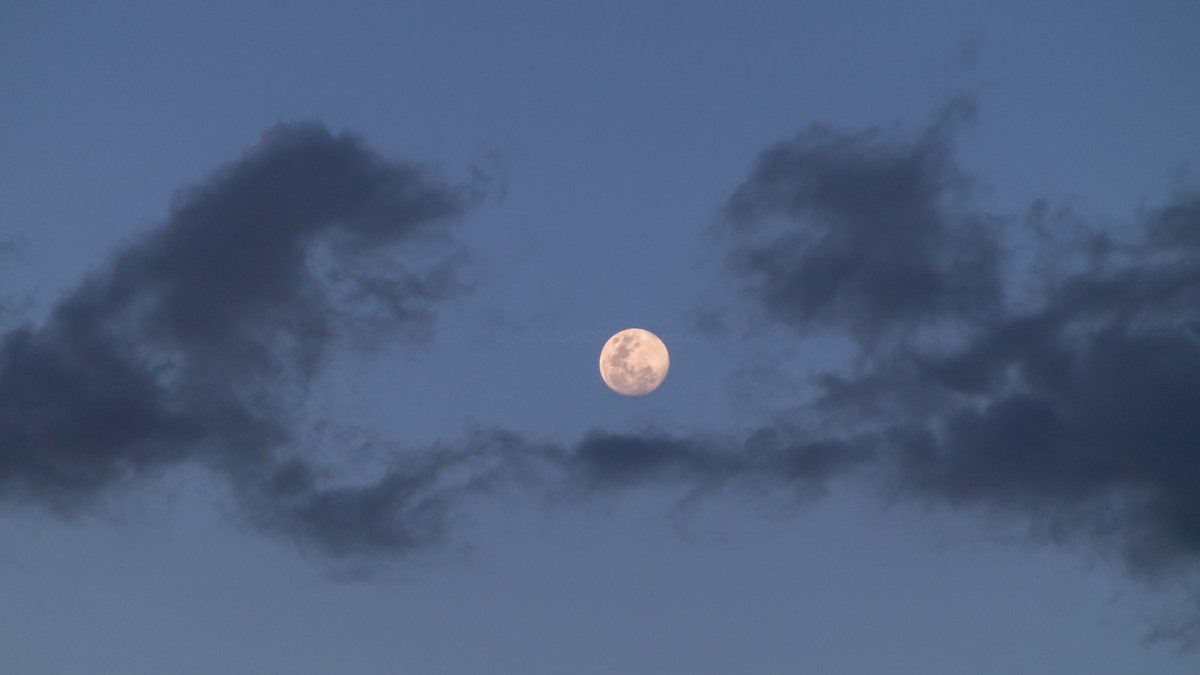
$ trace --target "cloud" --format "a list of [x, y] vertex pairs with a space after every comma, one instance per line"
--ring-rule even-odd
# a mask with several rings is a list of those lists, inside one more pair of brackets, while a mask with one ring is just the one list
[[[276, 453], [293, 438], [289, 404], [323, 362], [331, 344], [363, 327], [409, 332], [426, 330], [441, 301], [458, 291], [451, 226], [479, 196], [472, 186], [450, 186], [422, 167], [383, 159], [352, 134], [335, 135], [315, 123], [271, 128], [257, 146], [198, 185], [179, 194], [164, 224], [123, 248], [55, 306], [43, 325], [18, 327], [6, 333], [0, 346], [0, 496], [70, 512], [89, 504], [108, 489], [181, 462], [195, 462], [231, 476], [247, 490], [254, 476], [278, 474]], [[296, 483], [313, 472], [299, 460], [290, 465]]]
[[[871, 445], [892, 489], [913, 498], [1021, 518], [1038, 537], [1116, 547], [1135, 574], [1150, 576], [1195, 569], [1200, 561], [1200, 225], [1200, 198], [1183, 194], [1161, 209], [1144, 213], [1133, 240], [1125, 242], [1062, 211], [1053, 218], [1044, 202], [1035, 202], [1026, 218], [998, 217], [971, 207], [969, 178], [951, 160], [952, 131], [972, 109], [957, 101], [912, 141], [885, 136], [879, 131], [850, 134], [817, 127], [767, 150], [728, 203], [726, 231], [733, 277], [764, 316], [803, 335], [814, 331], [843, 332], [863, 348], [855, 370], [822, 375], [810, 412], [871, 432]], [[944, 340], [920, 340], [922, 331], [941, 326]], [[1013, 236], [1039, 245], [1022, 255]], [[1021, 269], [1041, 271], [1028, 279], [1014, 276]]]
[[445, 539], [464, 501], [520, 485], [548, 494], [609, 492], [641, 485], [677, 484], [697, 495], [724, 488], [759, 492], [784, 487], [797, 496], [821, 494], [827, 478], [866, 459], [869, 453], [841, 451], [841, 441], [805, 443], [770, 429], [733, 444], [716, 438], [594, 433], [570, 446], [540, 444], [521, 434], [499, 429], [475, 429], [462, 438], [402, 452], [378, 441], [388, 460], [365, 480], [348, 480], [341, 467], [319, 463], [293, 410], [339, 339], [364, 345], [393, 334], [428, 338], [440, 303], [459, 293], [463, 251], [454, 245], [452, 226], [482, 195], [479, 183], [451, 186], [421, 167], [385, 160], [351, 134], [335, 135], [317, 124], [276, 126], [257, 146], [194, 187], [180, 191], [165, 222], [118, 251], [53, 308], [46, 322], [7, 331], [0, 346], [0, 497], [71, 514], [94, 504], [99, 497], [181, 463], [199, 464], [228, 482], [245, 523], [327, 557], [358, 560], [417, 552]]
[[462, 502], [509, 485], [539, 483], [545, 477], [544, 466], [558, 461], [557, 453], [507, 431], [477, 429], [456, 443], [440, 443], [419, 453], [392, 453], [388, 466], [366, 483], [352, 484], [338, 483], [335, 470], [322, 468], [301, 457], [275, 462], [264, 472], [241, 472], [234, 476], [248, 520], [261, 530], [286, 537], [304, 549], [335, 558], [365, 561], [382, 555], [411, 554], [443, 541]]
[[246, 523], [333, 558], [365, 559], [416, 552], [444, 539], [464, 502], [517, 487], [547, 494], [598, 495], [644, 486], [674, 486], [692, 497], [732, 491], [801, 501], [822, 495], [830, 482], [852, 476], [911, 499], [1018, 519], [1038, 538], [1113, 549], [1143, 579], [1191, 574], [1200, 556], [1200, 196], [1181, 192], [1169, 205], [1140, 214], [1135, 235], [1122, 237], [1039, 200], [1024, 214], [998, 216], [973, 206], [972, 179], [953, 159], [954, 134], [975, 114], [970, 101], [955, 101], [917, 135], [815, 127], [767, 149], [723, 210], [730, 279], [763, 320], [805, 335], [844, 335], [858, 352], [851, 367], [819, 375], [815, 398], [790, 402], [795, 414], [745, 435], [592, 432], [573, 444], [548, 444], [511, 430], [481, 428], [417, 451], [391, 452], [375, 476], [355, 483], [307, 454], [292, 409], [338, 339], [369, 343], [385, 334], [427, 339], [441, 304], [463, 289], [452, 225], [481, 197], [478, 185], [449, 185], [421, 167], [381, 159], [357, 138], [312, 125], [284, 125], [269, 131], [257, 147], [180, 196], [163, 225], [128, 245], [56, 306], [43, 324], [9, 330], [0, 344], [0, 497], [70, 513], [112, 489], [181, 463], [196, 463], [227, 479]]
[[446, 540], [466, 503], [487, 495], [504, 495], [517, 491], [553, 500], [600, 496], [646, 487], [671, 487], [683, 490], [689, 500], [721, 492], [761, 497], [779, 492], [799, 502], [823, 495], [829, 481], [867, 463], [872, 454], [863, 444], [844, 441], [802, 442], [796, 433], [767, 428], [741, 441], [712, 437], [678, 437], [667, 434], [592, 432], [574, 444], [538, 443], [526, 435], [501, 429], [476, 429], [457, 440], [440, 442], [418, 452], [391, 452], [386, 466], [364, 483], [340, 483], [336, 467], [320, 467], [302, 457], [272, 462], [262, 471], [238, 471], [232, 476], [248, 521], [265, 532], [283, 536], [307, 550], [356, 564], [387, 556], [417, 553]]
[[1155, 225], [1165, 218], [1185, 229], [1200, 230], [1200, 218], [1179, 224], [1173, 214], [1195, 208], [1193, 204], [1175, 204], [1151, 215], [1146, 224], [1150, 236], [1121, 260], [1098, 261], [1090, 269], [1053, 280], [1038, 306], [1005, 313], [958, 350], [903, 357], [912, 364], [912, 380], [898, 386], [930, 391], [941, 405], [925, 414], [923, 439], [905, 444], [902, 469], [914, 488], [948, 501], [998, 507], [1026, 514], [1062, 538], [1092, 533], [1121, 537], [1127, 559], [1138, 570], [1151, 572], [1175, 564], [1200, 562], [1200, 444], [1200, 294], [1200, 257], [1185, 249], [1186, 238], [1156, 242]]
[[733, 193], [725, 208], [733, 266], [750, 296], [773, 318], [802, 330], [823, 326], [845, 327], [864, 343], [872, 343], [914, 326], [941, 321], [968, 321], [993, 312], [1001, 300], [1000, 249], [989, 231], [989, 219], [961, 207], [970, 182], [949, 154], [954, 130], [974, 116], [974, 104], [962, 99], [947, 107], [933, 124], [913, 141], [894, 138], [878, 130], [848, 135], [820, 125], [763, 151], [750, 177]]
[[856, 439], [804, 441], [805, 432], [781, 427], [763, 427], [740, 441], [716, 437], [674, 437], [664, 434], [621, 434], [593, 432], [566, 453], [573, 482], [589, 490], [611, 490], [647, 485], [683, 485], [699, 494], [725, 488], [758, 492], [785, 488], [800, 498], [823, 494], [828, 480], [863, 464], [871, 458], [871, 451]]

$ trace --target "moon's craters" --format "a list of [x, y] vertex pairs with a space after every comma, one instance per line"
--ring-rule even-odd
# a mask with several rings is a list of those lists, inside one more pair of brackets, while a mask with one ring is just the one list
[[654, 391], [664, 380], [669, 368], [669, 355], [665, 344], [654, 334], [643, 329], [631, 328], [618, 333], [607, 341], [600, 355], [600, 372], [606, 384], [616, 392], [628, 396], [641, 396]]

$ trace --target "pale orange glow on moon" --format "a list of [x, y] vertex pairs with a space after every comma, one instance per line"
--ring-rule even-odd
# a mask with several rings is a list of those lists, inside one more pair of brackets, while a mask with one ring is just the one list
[[601, 375], [604, 381], [613, 391], [626, 396], [641, 396], [656, 390], [666, 377], [669, 367], [669, 354], [664, 342], [651, 332], [637, 328], [630, 328], [618, 332], [605, 343], [600, 356], [599, 365]]

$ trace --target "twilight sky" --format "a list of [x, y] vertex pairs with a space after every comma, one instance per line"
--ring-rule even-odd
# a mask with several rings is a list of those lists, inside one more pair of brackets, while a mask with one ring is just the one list
[[[1200, 636], [1200, 114], [1200, 5], [1161, 1], [1007, 3], [983, 10], [952, 2], [370, 3], [0, 3], [0, 671], [27, 673], [662, 673], [1195, 673]], [[671, 373], [658, 392], [624, 399], [604, 387], [595, 362], [606, 337], [631, 325], [655, 331], [671, 350]]]

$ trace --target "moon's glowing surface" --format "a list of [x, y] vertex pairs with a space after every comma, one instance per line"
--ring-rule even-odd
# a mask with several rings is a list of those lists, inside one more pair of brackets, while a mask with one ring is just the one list
[[600, 356], [599, 366], [603, 381], [614, 391], [625, 396], [640, 396], [650, 393], [660, 386], [667, 374], [669, 367], [669, 354], [664, 342], [652, 333], [638, 328], [630, 328], [618, 332], [605, 343]]

